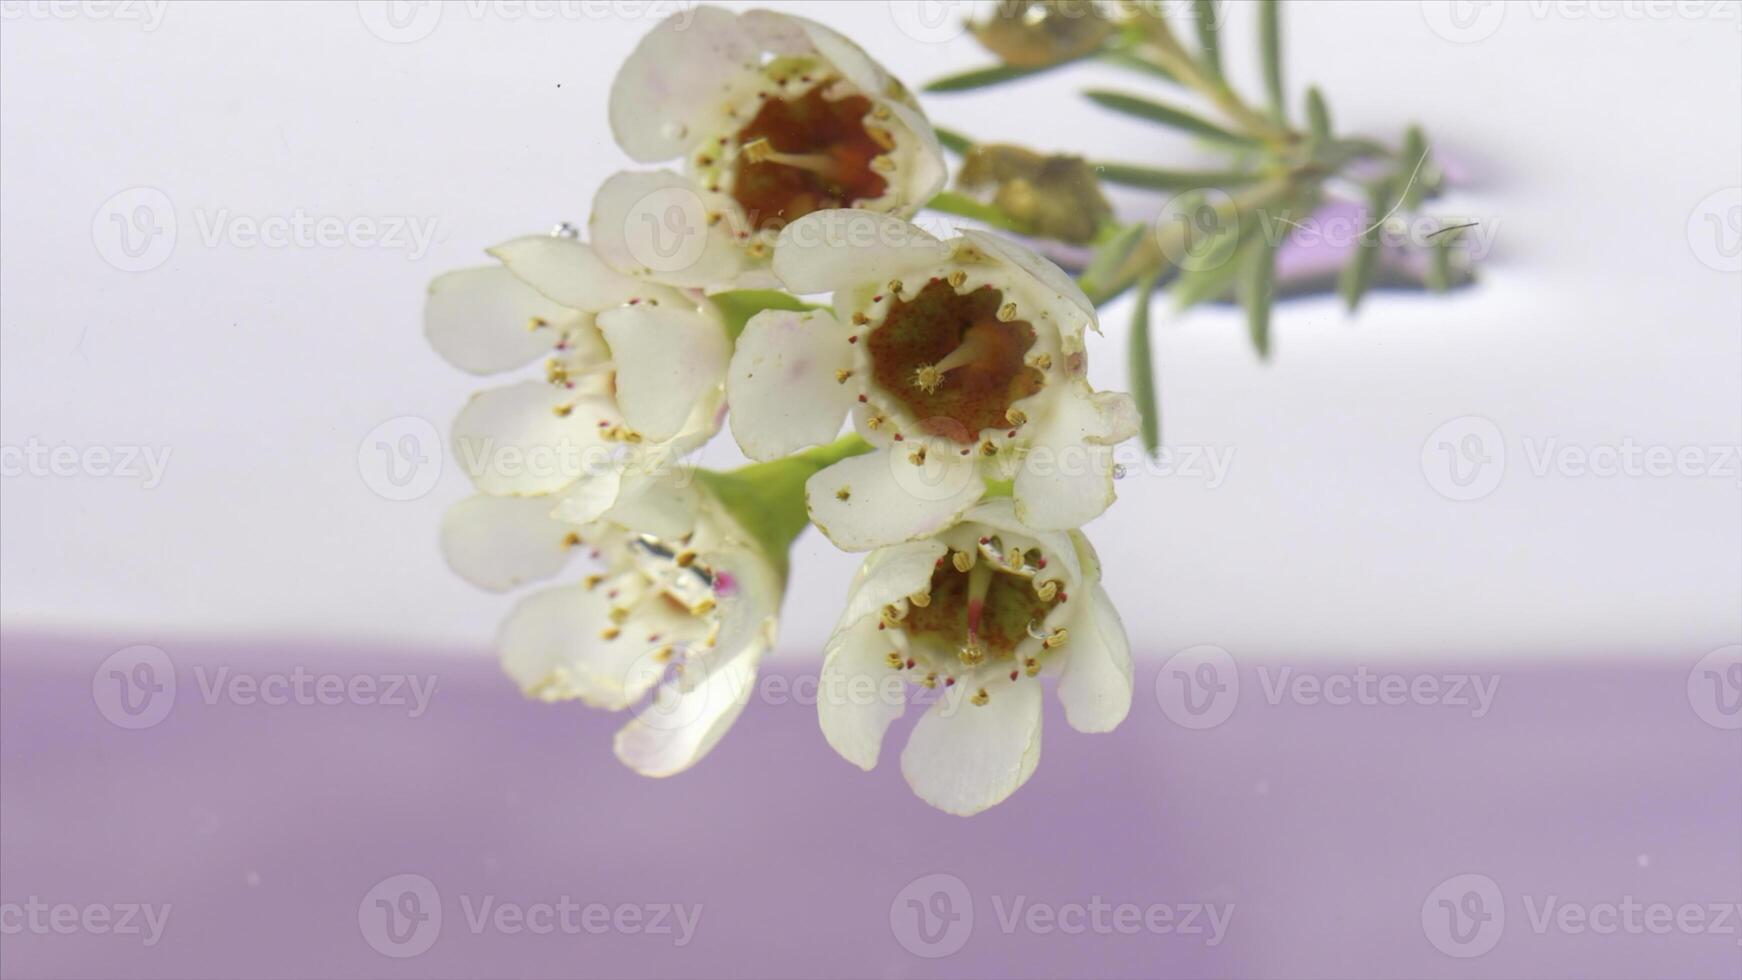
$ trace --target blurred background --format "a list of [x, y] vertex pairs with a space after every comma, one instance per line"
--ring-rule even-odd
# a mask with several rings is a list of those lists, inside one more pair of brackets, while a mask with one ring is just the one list
[[[629, 778], [608, 756], [609, 717], [520, 701], [489, 648], [509, 600], [471, 589], [445, 569], [435, 543], [440, 513], [470, 490], [440, 435], [477, 382], [444, 365], [420, 336], [424, 285], [503, 239], [585, 219], [594, 188], [628, 162], [605, 124], [614, 67], [675, 3], [71, 3], [5, 0], [0, 6], [0, 703], [0, 971], [17, 976], [701, 975], [1742, 976], [1742, 924], [1599, 934], [1543, 912], [1547, 895], [1590, 912], [1625, 897], [1711, 909], [1742, 901], [1742, 16], [1736, 3], [1285, 3], [1289, 92], [1323, 88], [1342, 128], [1393, 142], [1419, 121], [1459, 180], [1433, 210], [1480, 223], [1477, 283], [1445, 296], [1377, 291], [1352, 318], [1333, 294], [1278, 305], [1269, 363], [1255, 356], [1237, 308], [1155, 309], [1165, 457], [1127, 453], [1119, 503], [1090, 529], [1140, 661], [1137, 703], [1126, 729], [1092, 740], [1052, 723], [1040, 775], [1002, 809], [964, 823], [912, 801], [891, 763], [867, 777], [827, 753], [806, 704], [760, 705], [697, 773], [656, 784]], [[933, 121], [978, 138], [1181, 169], [1210, 161], [1199, 146], [1090, 106], [1080, 89], [1137, 83], [1091, 64], [986, 91], [923, 98]], [[768, 3], [833, 25], [913, 85], [991, 60], [959, 25], [974, 3]], [[471, 901], [552, 902], [567, 889], [580, 902], [701, 904], [695, 943], [650, 942], [645, 929], [549, 936], [470, 926]], [[1234, 907], [1229, 941], [1004, 927], [1013, 899]], [[356, 703], [271, 710], [201, 694], [218, 672], [431, 678], [427, 713]], [[775, 673], [812, 672], [857, 561], [809, 534], [796, 550]], [[1323, 681], [1365, 672], [1494, 686], [1492, 712], [1422, 703], [1334, 707], [1277, 687], [1290, 669]], [[163, 650], [180, 682], [175, 707], [137, 731], [113, 722], [92, 679], [111, 654], [140, 644]], [[427, 954], [369, 935], [357, 903], [402, 872], [433, 883], [447, 922]], [[175, 904], [168, 929], [149, 949], [108, 929], [31, 927], [36, 902]], [[1162, 664], [1231, 666], [1245, 693], [1215, 725], [1178, 714]], [[1429, 919], [1473, 896], [1506, 910], [1505, 935], [1478, 953]], [[1124, 387], [1129, 298], [1105, 309], [1089, 372], [1098, 387]], [[1256, 92], [1255, 4], [1224, 4], [1227, 74]], [[903, 908], [974, 914], [961, 945]], [[701, 461], [722, 468], [740, 459], [724, 438]], [[1163, 196], [1118, 198], [1140, 216]]]

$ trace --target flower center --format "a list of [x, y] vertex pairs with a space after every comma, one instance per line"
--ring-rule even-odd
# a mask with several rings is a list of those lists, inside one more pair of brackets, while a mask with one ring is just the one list
[[776, 229], [817, 210], [847, 207], [883, 196], [888, 182], [877, 172], [875, 161], [894, 147], [885, 132], [868, 128], [864, 119], [873, 109], [870, 99], [856, 95], [832, 101], [823, 96], [827, 81], [792, 99], [768, 97], [752, 121], [736, 135], [743, 149], [736, 166], [731, 192], [757, 231]]
[[882, 323], [866, 338], [875, 382], [910, 412], [925, 432], [967, 445], [976, 441], [982, 429], [1007, 427], [1012, 403], [1040, 392], [1045, 380], [1042, 372], [1024, 363], [1025, 354], [1036, 343], [1036, 332], [1030, 323], [1015, 319], [1015, 304], [1004, 304], [1002, 292], [987, 285], [961, 295], [944, 279], [932, 279], [911, 300], [894, 299]]

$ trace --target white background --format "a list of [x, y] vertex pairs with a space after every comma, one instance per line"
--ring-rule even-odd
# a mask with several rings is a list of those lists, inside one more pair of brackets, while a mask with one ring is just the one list
[[[474, 592], [444, 569], [434, 543], [439, 513], [468, 489], [451, 464], [431, 493], [411, 503], [382, 499], [359, 473], [359, 447], [378, 424], [409, 415], [445, 427], [475, 382], [446, 367], [420, 340], [421, 291], [436, 272], [481, 261], [483, 246], [566, 219], [583, 223], [594, 187], [627, 162], [610, 141], [604, 104], [613, 69], [652, 23], [577, 4], [538, 19], [514, 5], [454, 5], [412, 26], [422, 39], [393, 44], [370, 31], [373, 4], [171, 4], [153, 30], [144, 9], [6, 2], [0, 29], [0, 441], [6, 446], [152, 446], [172, 452], [163, 483], [16, 473], [0, 483], [0, 579], [7, 628], [103, 631], [124, 642], [193, 634], [362, 636], [428, 649], [483, 652], [509, 600]], [[1702, 201], [1742, 183], [1742, 37], [1734, 4], [1459, 4], [1474, 20], [1448, 20], [1444, 3], [1289, 4], [1285, 12], [1289, 84], [1320, 84], [1340, 126], [1392, 140], [1413, 120], [1479, 180], [1442, 206], [1497, 235], [1478, 289], [1448, 299], [1376, 295], [1352, 321], [1332, 299], [1289, 304], [1277, 315], [1275, 362], [1258, 363], [1232, 310], [1162, 317], [1157, 341], [1168, 442], [1235, 454], [1225, 483], [1134, 471], [1113, 511], [1090, 528], [1137, 648], [1153, 655], [1200, 643], [1269, 654], [1646, 653], [1695, 657], [1742, 634], [1742, 496], [1736, 476], [1616, 477], [1534, 474], [1528, 452], [1543, 445], [1713, 447], [1742, 443], [1742, 211], [1702, 212]], [[1073, 93], [1089, 83], [1149, 84], [1106, 69], [1085, 69], [1014, 88], [926, 99], [935, 120], [978, 137], [1164, 166], [1206, 161], [1188, 143], [1091, 108]], [[968, 37], [925, 43], [901, 32], [926, 11], [845, 2], [775, 5], [831, 22], [912, 83], [987, 60]], [[407, 220], [437, 229], [426, 256], [397, 247], [207, 244], [207, 228], [297, 214]], [[1472, 502], [1446, 500], [1423, 473], [1422, 448], [1439, 425], [1467, 415], [1491, 419], [1506, 440], [1507, 466], [1495, 492]], [[800, 545], [782, 640], [787, 654], [813, 654], [831, 626], [855, 561], [811, 534]], [[135, 186], [160, 189], [177, 217], [174, 251], [151, 271], [118, 271], [105, 201]], [[1128, 303], [1105, 310], [1106, 335], [1090, 354], [1098, 383], [1120, 384]], [[1255, 92], [1251, 9], [1235, 3], [1224, 28], [1231, 73]], [[736, 458], [724, 440], [707, 459]]]

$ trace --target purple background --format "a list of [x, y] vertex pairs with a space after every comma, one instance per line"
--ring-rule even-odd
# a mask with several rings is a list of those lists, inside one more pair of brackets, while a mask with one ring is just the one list
[[[491, 660], [273, 641], [234, 645], [158, 641], [177, 665], [177, 701], [165, 721], [140, 731], [111, 725], [92, 700], [92, 674], [123, 642], [16, 634], [5, 637], [0, 704], [0, 901], [171, 903], [167, 930], [153, 949], [128, 936], [13, 933], [2, 938], [5, 976], [496, 976], [701, 976], [1734, 977], [1742, 974], [1738, 934], [1599, 935], [1533, 931], [1525, 901], [1714, 903], [1742, 901], [1742, 734], [1708, 725], [1690, 706], [1686, 680], [1697, 655], [1654, 663], [1369, 663], [1369, 668], [1411, 674], [1472, 671], [1500, 678], [1489, 715], [1444, 705], [1393, 706], [1270, 704], [1253, 663], [1241, 663], [1241, 698], [1228, 721], [1207, 731], [1180, 728], [1157, 705], [1157, 659], [1141, 661], [1133, 716], [1114, 734], [1087, 737], [1068, 730], [1050, 699], [1042, 762], [1034, 779], [1005, 804], [970, 820], [935, 813], [910, 795], [894, 763], [904, 729], [899, 723], [877, 772], [865, 775], [832, 755], [807, 704], [759, 699], [716, 752], [693, 772], [661, 782], [632, 776], [609, 755], [615, 717], [576, 706], [524, 702]], [[401, 707], [207, 704], [194, 671], [223, 664], [256, 677], [275, 671], [436, 675], [437, 691], [422, 718]], [[694, 940], [677, 949], [669, 936], [472, 933], [460, 898], [529, 904], [569, 896], [579, 903], [701, 903]], [[1030, 903], [1234, 904], [1226, 939], [1214, 948], [1191, 936], [1004, 932], [998, 914], [1020, 895]], [[415, 958], [388, 959], [365, 942], [357, 909], [375, 883], [401, 872], [426, 875], [440, 892], [445, 917], [434, 946]], [[1507, 924], [1496, 947], [1476, 958], [1452, 959], [1428, 942], [1421, 906], [1438, 883], [1462, 873], [1488, 874], [1503, 892]], [[959, 952], [930, 960], [909, 953], [892, 923], [891, 904], [912, 880], [938, 872], [959, 877], [971, 897], [975, 925]], [[1355, 665], [1296, 661], [1295, 670], [1323, 677]]]

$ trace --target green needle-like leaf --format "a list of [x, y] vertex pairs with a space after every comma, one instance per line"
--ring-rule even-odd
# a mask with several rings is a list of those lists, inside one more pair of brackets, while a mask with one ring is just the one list
[[1152, 457], [1158, 453], [1160, 445], [1160, 419], [1150, 337], [1150, 311], [1155, 280], [1152, 276], [1144, 278], [1139, 284], [1129, 343], [1129, 364], [1131, 393], [1140, 413], [1142, 441], [1146, 451]]
[[1330, 114], [1322, 94], [1316, 86], [1308, 88], [1306, 99], [1306, 105], [1310, 131], [1314, 140], [1321, 143], [1330, 139], [1332, 129]]
[[1028, 234], [1033, 230], [1028, 224], [1008, 214], [996, 206], [958, 192], [944, 191], [934, 196], [926, 205], [927, 209], [973, 219], [999, 229], [1020, 234]]
[[1221, 76], [1221, 60], [1218, 33], [1218, 15], [1217, 6], [1214, 0], [1194, 0], [1193, 11], [1197, 35], [1200, 44], [1202, 62], [1211, 75], [1218, 78]]
[[1237, 291], [1246, 313], [1250, 338], [1261, 359], [1268, 359], [1270, 354], [1270, 320], [1273, 295], [1274, 267], [1280, 240], [1276, 242], [1256, 241], [1242, 256], [1243, 267]]
[[1035, 76], [1075, 62], [1081, 59], [1070, 59], [1052, 64], [1032, 67], [1021, 67], [1002, 65], [973, 70], [940, 78], [926, 85], [924, 91], [932, 93], [949, 93], [973, 90], [1007, 83]]
[[1186, 111], [1135, 96], [1102, 90], [1090, 90], [1084, 93], [1093, 102], [1112, 111], [1153, 122], [1208, 139], [1239, 145], [1251, 145], [1252, 139], [1234, 133]]
[[934, 131], [940, 143], [944, 148], [961, 156], [965, 155], [975, 146], [974, 141], [963, 135], [942, 127], [934, 127]]
[[1262, 180], [1262, 175], [1246, 171], [1208, 171], [1172, 170], [1117, 163], [1096, 163], [1095, 167], [1098, 176], [1105, 182], [1124, 186], [1164, 190], [1182, 190], [1206, 188], [1221, 188], [1246, 185]]
[[1341, 273], [1339, 290], [1350, 313], [1355, 312], [1364, 296], [1372, 285], [1379, 261], [1381, 244], [1379, 238], [1380, 225], [1391, 204], [1392, 193], [1389, 181], [1379, 180], [1370, 188], [1369, 211], [1365, 219], [1370, 224], [1358, 240], [1354, 254]]
[[1265, 86], [1271, 110], [1279, 121], [1286, 123], [1287, 116], [1282, 69], [1279, 4], [1278, 0], [1261, 0], [1259, 14], [1260, 46]]
[[1398, 180], [1405, 183], [1401, 207], [1406, 210], [1411, 210], [1419, 206], [1428, 191], [1430, 182], [1429, 163], [1427, 159], [1428, 147], [1425, 135], [1419, 126], [1412, 126], [1407, 130], [1397, 161], [1400, 168]]

